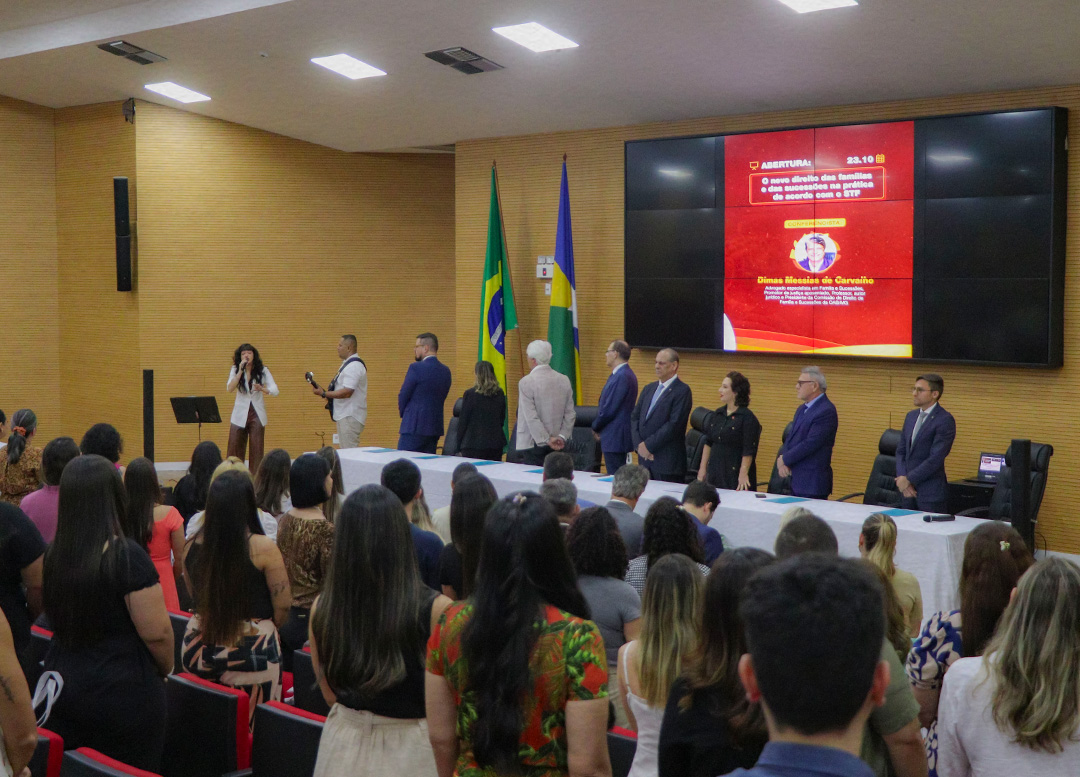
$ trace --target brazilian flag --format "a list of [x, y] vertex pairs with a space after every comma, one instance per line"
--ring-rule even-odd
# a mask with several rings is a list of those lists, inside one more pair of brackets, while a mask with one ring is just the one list
[[574, 394], [574, 400], [577, 405], [583, 395], [581, 379], [580, 352], [572, 236], [566, 162], [564, 157], [562, 172], [555, 253], [554, 273], [552, 278], [548, 328], [548, 340], [552, 347], [551, 367], [569, 378]]

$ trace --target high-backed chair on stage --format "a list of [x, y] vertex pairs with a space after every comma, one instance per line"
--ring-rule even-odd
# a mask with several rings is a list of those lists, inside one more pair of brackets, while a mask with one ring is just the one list
[[771, 494], [788, 495], [792, 494], [791, 487], [790, 476], [785, 478], [780, 476], [777, 467], [776, 460], [781, 454], [783, 443], [785, 443], [792, 431], [794, 422], [792, 421], [787, 424], [782, 433], [782, 445], [772, 463], [772, 468], [770, 477], [768, 481], [762, 481], [755, 484], [755, 489], [763, 485], [767, 486], [767, 492]]
[[575, 406], [576, 415], [575, 424], [571, 437], [564, 450], [574, 456], [574, 469], [578, 471], [600, 472], [601, 464], [601, 448], [592, 431], [592, 424], [598, 413], [598, 406]]
[[901, 435], [900, 430], [888, 429], [881, 434], [878, 446], [878, 454], [875, 459], [870, 473], [865, 491], [852, 493], [839, 497], [837, 501], [846, 501], [857, 496], [863, 496], [863, 504], [890, 507], [900, 507], [902, 500], [902, 496], [896, 486], [895, 479], [897, 475], [896, 462], [896, 451]]
[[[1011, 473], [1013, 454], [1011, 443], [1005, 454], [1005, 465], [1000, 470], [988, 508], [974, 508], [964, 511], [960, 515], [1007, 521], [1012, 521], [1012, 498], [1013, 486]], [[1030, 519], [1033, 523], [1037, 520], [1038, 514], [1047, 484], [1049, 460], [1053, 454], [1053, 445], [1031, 442], [1030, 447]]]
[[704, 433], [712, 419], [715, 413], [702, 405], [692, 411], [689, 421], [690, 427], [686, 434], [685, 440], [687, 456], [687, 464], [686, 483], [691, 482], [696, 479], [701, 462], [705, 441]]
[[459, 454], [460, 450], [460, 441], [458, 433], [460, 422], [460, 415], [463, 403], [463, 398], [458, 398], [453, 405], [452, 414], [452, 418], [447, 426], [443, 441], [442, 455], [455, 456]]

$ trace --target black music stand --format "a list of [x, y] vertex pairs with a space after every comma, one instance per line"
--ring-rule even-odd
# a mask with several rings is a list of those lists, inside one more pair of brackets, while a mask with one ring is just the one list
[[206, 396], [198, 397], [192, 396], [185, 397], [172, 397], [170, 400], [176, 420], [178, 424], [199, 424], [199, 440], [201, 443], [201, 424], [206, 423], [222, 423], [215, 396]]

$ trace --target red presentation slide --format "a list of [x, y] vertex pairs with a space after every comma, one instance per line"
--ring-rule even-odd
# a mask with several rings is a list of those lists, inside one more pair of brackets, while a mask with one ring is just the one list
[[727, 136], [725, 140], [725, 265], [724, 312], [734, 337], [734, 350], [911, 357], [914, 126], [912, 121]]

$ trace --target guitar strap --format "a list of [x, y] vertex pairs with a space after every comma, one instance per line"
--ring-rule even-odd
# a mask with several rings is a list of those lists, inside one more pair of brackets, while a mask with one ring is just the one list
[[[351, 363], [358, 362], [362, 364], [366, 370], [366, 365], [362, 359], [356, 355], [352, 355], [343, 362], [335, 376], [327, 386], [327, 391], [331, 391], [335, 390], [338, 378], [346, 367]], [[328, 397], [325, 407], [333, 420], [333, 404], [334, 400]]]

